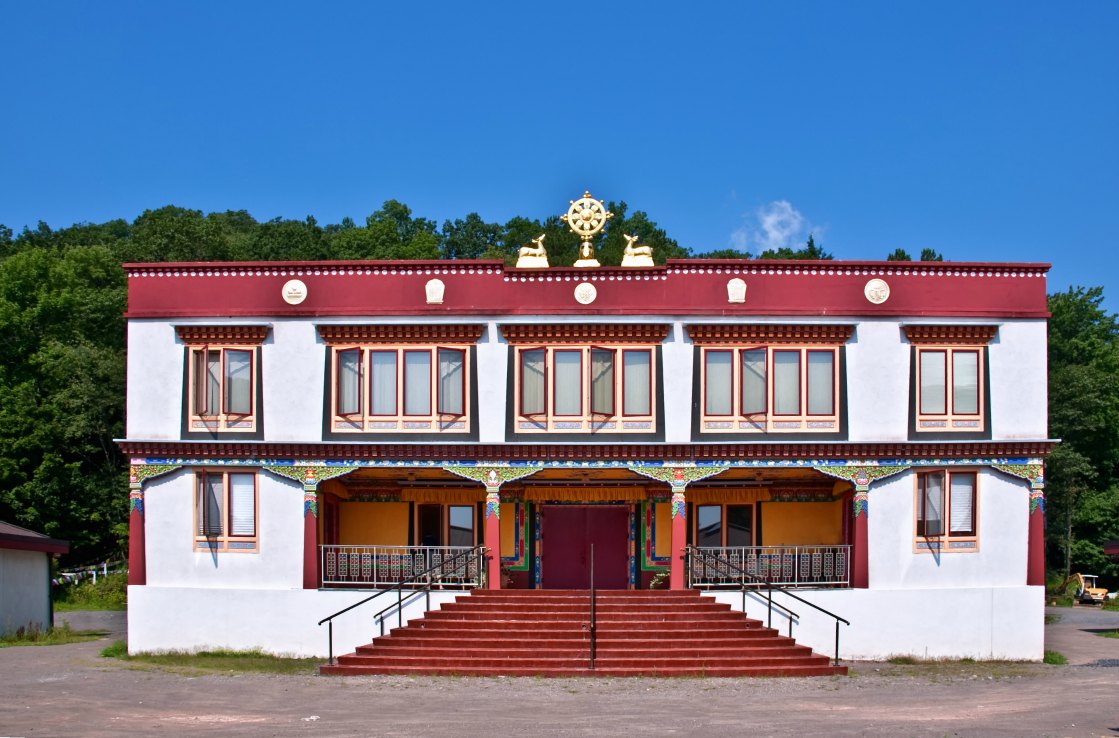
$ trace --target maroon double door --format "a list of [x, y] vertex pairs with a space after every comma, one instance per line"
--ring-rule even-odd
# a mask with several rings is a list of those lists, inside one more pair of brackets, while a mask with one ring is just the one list
[[591, 546], [594, 546], [594, 584], [597, 589], [627, 589], [629, 584], [629, 511], [627, 505], [543, 505], [541, 512], [542, 559], [541, 570], [542, 587], [546, 589], [588, 589], [590, 585]]

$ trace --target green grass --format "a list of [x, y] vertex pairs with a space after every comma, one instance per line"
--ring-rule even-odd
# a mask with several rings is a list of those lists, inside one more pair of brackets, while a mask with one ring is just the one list
[[240, 651], [223, 649], [196, 652], [172, 651], [129, 655], [124, 641], [118, 641], [101, 651], [102, 657], [118, 659], [138, 668], [153, 668], [188, 675], [198, 675], [226, 673], [312, 674], [325, 661], [320, 658], [297, 658], [281, 657], [263, 653], [259, 650]]
[[1096, 632], [1096, 635], [1107, 638], [1119, 639], [1119, 630], [1111, 630], [1107, 631]]
[[1044, 622], [1046, 625], [1059, 623], [1061, 619], [1061, 615], [1044, 615]]
[[0, 636], [0, 648], [19, 646], [43, 646], [60, 645], [94, 640], [104, 636], [105, 632], [95, 631], [73, 631], [67, 623], [62, 626], [45, 629], [33, 628], [19, 628], [13, 633]]
[[1043, 660], [1045, 664], [1064, 665], [1068, 663], [1067, 658], [1062, 654], [1058, 652], [1050, 650], [1045, 650]]
[[95, 584], [91, 578], [75, 584], [61, 585], [55, 590], [54, 599], [55, 610], [60, 612], [80, 610], [125, 610], [127, 605], [127, 572], [120, 572], [98, 577]]
[[919, 663], [919, 661], [916, 657], [908, 656], [894, 656], [887, 659], [888, 663], [896, 665], [915, 665]]
[[1119, 611], [1119, 599], [1106, 599], [1102, 606], [1102, 610], [1115, 611]]

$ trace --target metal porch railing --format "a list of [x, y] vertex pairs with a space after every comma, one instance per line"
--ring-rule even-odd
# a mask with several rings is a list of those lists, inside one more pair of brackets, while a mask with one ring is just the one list
[[813, 545], [809, 546], [698, 547], [693, 547], [687, 570], [688, 587], [763, 587], [769, 585], [786, 587], [850, 586], [850, 545]]
[[480, 557], [460, 555], [472, 551], [471, 547], [426, 546], [320, 545], [322, 584], [324, 588], [341, 585], [361, 585], [373, 587], [398, 585], [402, 581], [415, 581], [422, 575], [419, 583], [450, 588], [474, 588], [482, 586], [484, 568], [480, 563]]

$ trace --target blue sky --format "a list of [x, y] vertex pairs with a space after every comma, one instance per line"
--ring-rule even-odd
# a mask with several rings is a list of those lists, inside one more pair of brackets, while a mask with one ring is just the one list
[[322, 223], [366, 216], [391, 197], [440, 222], [476, 211], [488, 220], [559, 213], [584, 190], [644, 210], [678, 241], [699, 251], [802, 243], [810, 231], [838, 258], [883, 258], [897, 246], [916, 254], [926, 245], [957, 261], [1051, 261], [1050, 292], [1074, 285], [1104, 285], [1108, 310], [1119, 312], [1116, 219], [1119, 190], [1119, 3], [942, 3], [880, 2], [555, 4], [287, 3], [7, 3], [0, 7], [4, 39], [0, 46], [0, 222], [16, 229], [44, 220], [54, 227], [124, 217], [167, 204], [210, 210], [246, 209], [259, 219], [313, 215]]

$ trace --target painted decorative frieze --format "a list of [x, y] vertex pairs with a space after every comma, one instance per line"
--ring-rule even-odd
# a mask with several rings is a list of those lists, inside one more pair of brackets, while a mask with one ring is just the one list
[[464, 465], [444, 465], [442, 469], [458, 476], [482, 483], [489, 489], [499, 489], [503, 484], [530, 476], [542, 470], [544, 466], [505, 466], [483, 465], [478, 466]]
[[1020, 464], [1006, 463], [991, 464], [991, 468], [1008, 475], [1028, 481], [1030, 485], [1030, 512], [1032, 513], [1039, 509], [1044, 513], [1045, 507], [1044, 485], [1045, 487], [1044, 466], [1041, 462]]
[[872, 483], [905, 471], [912, 468], [908, 465], [852, 465], [848, 466], [820, 465], [814, 467], [817, 472], [850, 482], [855, 486], [852, 514], [854, 518], [869, 514], [869, 490]]

